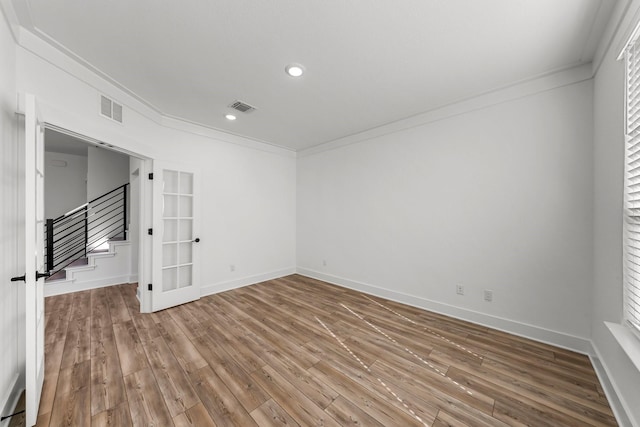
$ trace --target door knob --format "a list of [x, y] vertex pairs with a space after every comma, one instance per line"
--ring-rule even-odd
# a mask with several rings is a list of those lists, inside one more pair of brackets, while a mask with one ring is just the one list
[[50, 277], [50, 272], [48, 271], [44, 273], [39, 273], [41, 272], [36, 271], [36, 276], [35, 274], [36, 281], [40, 279], [41, 278], [46, 277]]

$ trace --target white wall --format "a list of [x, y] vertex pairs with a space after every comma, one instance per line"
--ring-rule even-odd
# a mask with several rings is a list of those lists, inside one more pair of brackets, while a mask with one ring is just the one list
[[[203, 292], [207, 293], [281, 276], [295, 271], [295, 212], [296, 158], [292, 152], [219, 132], [163, 118], [125, 93], [44, 43], [25, 32], [20, 39], [28, 48], [17, 47], [18, 91], [33, 92], [40, 102], [45, 120], [56, 125], [133, 152], [143, 157], [183, 163], [199, 169], [203, 191], [201, 216], [202, 222], [200, 249], [203, 265], [202, 274]], [[103, 93], [124, 104], [124, 124], [119, 124], [101, 117], [98, 112], [99, 93]], [[230, 271], [230, 264], [235, 265], [235, 271]], [[145, 229], [151, 224], [140, 224]]]
[[[583, 351], [588, 351], [592, 249], [592, 83], [587, 80], [468, 110], [461, 107], [427, 123], [325, 151], [315, 150], [302, 154], [298, 164], [297, 189], [298, 267], [303, 273], [431, 309]], [[482, 301], [484, 289], [493, 290], [493, 303]], [[464, 285], [465, 296], [456, 295], [457, 284]]]
[[[633, 0], [611, 45], [607, 51], [595, 77], [594, 90], [594, 258], [593, 275], [594, 279], [592, 316], [591, 323], [593, 344], [604, 367], [633, 425], [640, 426], [640, 373], [634, 366], [605, 326], [604, 321], [619, 323], [622, 317], [622, 226], [624, 151], [624, 65], [615, 59], [634, 24], [634, 16], [640, 7], [640, 2]], [[627, 2], [619, 2], [617, 13], [621, 13]], [[610, 31], [617, 22], [615, 15], [610, 24]]]
[[[2, 340], [0, 347], [0, 415], [10, 415], [20, 391], [24, 386], [24, 305], [23, 282], [10, 282], [11, 277], [24, 274], [24, 266], [18, 254], [22, 247], [18, 244], [24, 225], [20, 215], [19, 200], [19, 177], [22, 173], [20, 153], [18, 147], [17, 123], [15, 114], [16, 108], [16, 76], [15, 72], [16, 58], [15, 44], [3, 12], [0, 8], [0, 51], [2, 55], [0, 66], [0, 167], [1, 174], [0, 193], [0, 226], [2, 231], [0, 235], [0, 276], [2, 280], [2, 298], [0, 298], [0, 336]], [[0, 424], [7, 425], [8, 420]]]
[[[89, 145], [87, 153], [88, 162], [87, 181], [87, 201], [92, 201], [129, 182], [129, 156], [110, 149]], [[101, 206], [95, 212], [97, 216], [88, 219], [89, 248], [98, 248], [105, 243], [107, 239], [121, 234], [123, 230], [112, 227], [118, 227], [118, 223], [113, 223], [122, 219], [121, 215], [114, 218], [109, 216], [109, 211], [106, 204]], [[96, 237], [107, 231], [109, 235], [102, 239]], [[117, 199], [109, 199], [109, 203], [116, 203]], [[108, 215], [104, 218], [100, 213]], [[126, 259], [127, 264], [131, 261]]]
[[83, 156], [52, 152], [45, 152], [45, 218], [55, 218], [87, 202], [87, 157]]
[[93, 146], [89, 146], [87, 158], [88, 160], [87, 185], [87, 200], [92, 200], [108, 192], [129, 182], [129, 156], [105, 148]]

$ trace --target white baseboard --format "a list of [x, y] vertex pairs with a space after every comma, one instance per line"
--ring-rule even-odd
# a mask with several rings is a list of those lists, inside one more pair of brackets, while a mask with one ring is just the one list
[[[19, 374], [15, 374], [8, 389], [8, 391], [2, 402], [0, 404], [1, 416], [4, 416], [12, 414], [14, 409], [16, 406], [23, 390], [24, 384], [21, 383]], [[11, 420], [10, 418], [0, 422], [0, 427], [7, 427]]]
[[609, 368], [601, 361], [603, 360], [597, 346], [593, 346], [595, 355], [590, 357], [592, 364], [607, 398], [607, 399], [617, 421], [620, 426], [640, 426], [640, 424], [630, 420], [629, 415], [631, 412], [627, 411], [625, 403], [619, 398], [618, 388], [614, 381], [610, 380], [614, 377], [609, 375]]
[[384, 298], [470, 322], [541, 342], [585, 354], [593, 354], [593, 348], [590, 340], [535, 326], [454, 306], [427, 299], [382, 288], [305, 268], [297, 267], [298, 274]]
[[45, 283], [44, 290], [44, 296], [46, 297], [81, 291], [109, 286], [126, 283], [132, 283], [131, 276], [127, 275], [118, 276], [88, 281], [66, 281], [62, 283], [53, 283], [49, 284]]
[[294, 267], [284, 269], [275, 271], [252, 276], [249, 276], [233, 280], [205, 286], [201, 287], [201, 296], [205, 296], [251, 285], [265, 281], [271, 280], [293, 274], [297, 271]]

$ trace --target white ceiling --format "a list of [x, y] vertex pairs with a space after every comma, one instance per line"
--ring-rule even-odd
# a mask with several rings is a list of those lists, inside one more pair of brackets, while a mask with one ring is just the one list
[[[22, 25], [45, 38], [49, 37], [89, 63], [164, 114], [295, 150], [300, 150], [425, 112], [446, 104], [550, 72], [590, 62], [616, 0], [201, 0], [197, 1], [119, 0], [12, 0]], [[235, 123], [224, 119], [228, 104], [238, 99], [258, 108], [250, 114], [239, 113]], [[283, 70], [291, 61], [304, 64], [307, 73], [300, 79], [289, 78]]]
[[62, 153], [86, 157], [88, 154], [88, 148], [89, 144], [85, 141], [66, 134], [61, 133], [47, 128], [45, 131], [45, 152], [51, 152]]

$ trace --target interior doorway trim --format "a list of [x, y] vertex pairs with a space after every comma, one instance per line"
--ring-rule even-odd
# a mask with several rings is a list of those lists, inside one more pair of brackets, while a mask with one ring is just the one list
[[151, 280], [152, 263], [151, 248], [152, 243], [144, 231], [148, 227], [144, 224], [150, 224], [152, 212], [152, 181], [142, 178], [148, 175], [153, 169], [153, 159], [147, 156], [127, 150], [114, 144], [105, 142], [91, 137], [87, 135], [78, 133], [45, 121], [45, 128], [71, 137], [85, 142], [89, 144], [136, 158], [140, 160], [140, 164], [138, 172], [140, 177], [140, 185], [138, 197], [139, 207], [138, 230], [138, 289], [137, 294], [140, 301], [140, 306], [141, 312], [151, 312], [151, 295], [143, 284]]

